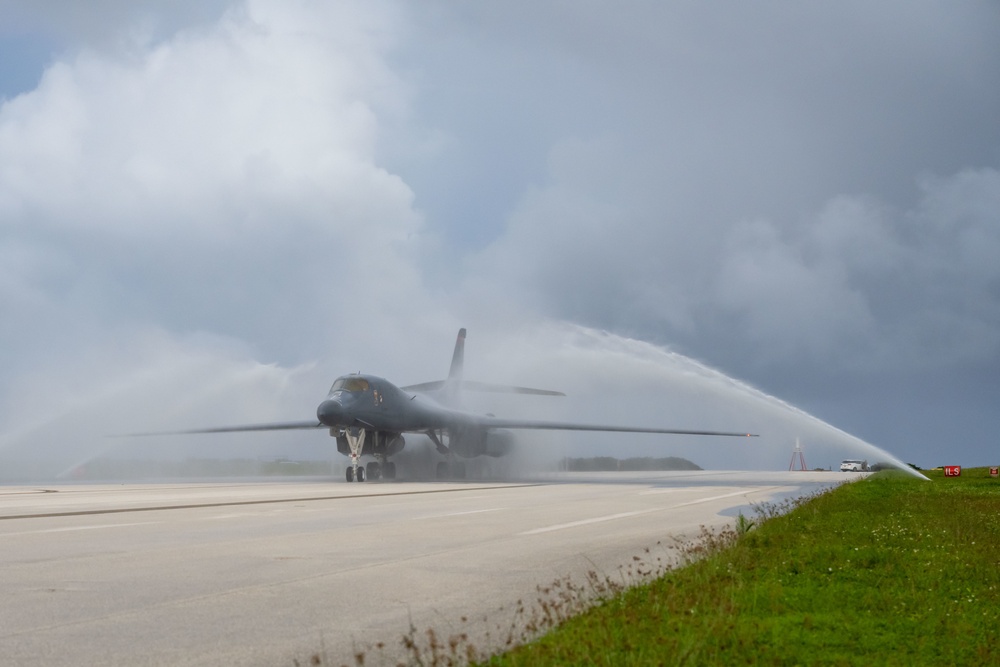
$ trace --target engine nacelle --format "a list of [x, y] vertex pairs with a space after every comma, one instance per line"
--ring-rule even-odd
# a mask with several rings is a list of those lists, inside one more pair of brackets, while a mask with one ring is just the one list
[[513, 449], [515, 445], [515, 434], [509, 430], [491, 430], [487, 435], [485, 445], [484, 455], [492, 457], [502, 457], [508, 455]]
[[451, 432], [448, 447], [457, 455], [467, 458], [479, 456], [501, 457], [507, 455], [514, 447], [514, 435], [511, 431], [502, 429], [496, 430], [489, 430], [477, 428], [470, 428]]

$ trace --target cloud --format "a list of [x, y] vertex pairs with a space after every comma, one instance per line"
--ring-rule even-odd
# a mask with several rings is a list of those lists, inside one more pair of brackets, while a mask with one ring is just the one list
[[[342, 215], [360, 208], [380, 218], [407, 206], [410, 194], [405, 186], [371, 162], [377, 124], [373, 104], [395, 104], [384, 91], [393, 86], [393, 77], [378, 60], [379, 38], [345, 40], [325, 27], [343, 20], [354, 27], [363, 22], [354, 11], [315, 17], [295, 4], [276, 6], [258, 2], [243, 12], [230, 12], [213, 30], [181, 33], [162, 44], [138, 47], [130, 57], [114, 58], [86, 50], [71, 62], [59, 62], [47, 70], [37, 90], [4, 104], [2, 140], [5, 154], [3, 199], [6, 213], [31, 212], [32, 220], [55, 226], [126, 233], [205, 234], [209, 241], [253, 227], [255, 207], [305, 199], [297, 208], [312, 215], [305, 221], [348, 232], [355, 221]], [[334, 203], [336, 207], [320, 222], [320, 207]], [[389, 195], [384, 203], [372, 194]], [[345, 24], [338, 32], [352, 32]]]
[[735, 224], [728, 236], [717, 282], [716, 307], [722, 317], [735, 315], [735, 326], [754, 342], [760, 352], [774, 357], [815, 359], [826, 358], [873, 335], [874, 319], [864, 295], [852, 287], [844, 266], [837, 261], [811, 260], [806, 249], [782, 238], [773, 225], [763, 221]]
[[[466, 325], [490, 356], [484, 375], [551, 377], [599, 398], [603, 379], [625, 392], [646, 382], [645, 349], [621, 356], [619, 338], [559, 333], [543, 344], [553, 321], [662, 344], [821, 412], [891, 435], [905, 415], [910, 430], [895, 442], [930, 449], [936, 442], [911, 443], [933, 405], [956, 407], [997, 392], [989, 373], [998, 363], [997, 221], [1000, 90], [996, 87], [1000, 17], [994, 8], [853, 4], [795, 9], [767, 2], [748, 10], [639, 3], [626, 13], [602, 5], [516, 3], [476, 6], [248, 1], [207, 5], [103, 2], [102, 25], [74, 25], [75, 8], [56, 2], [50, 19], [32, 5], [18, 4], [13, 26], [60, 41], [35, 88], [0, 104], [0, 433], [23, 435], [51, 418], [67, 426], [86, 413], [115, 421], [116, 387], [147, 381], [187, 396], [221, 382], [194, 406], [151, 393], [148, 400], [174, 421], [257, 421], [267, 412], [258, 398], [293, 384], [295, 400], [276, 399], [280, 419], [302, 419], [332, 377], [350, 369], [373, 372], [410, 383], [443, 375], [455, 329]], [[894, 393], [893, 419], [849, 400], [861, 386]], [[656, 398], [635, 397], [609, 411], [632, 420], [656, 413]], [[69, 406], [68, 418], [46, 405], [46, 387]], [[684, 391], [671, 389], [660, 400], [684, 407]], [[243, 406], [233, 398], [242, 377], [250, 392]], [[88, 386], [97, 403], [71, 407]], [[127, 414], [147, 415], [137, 397]], [[581, 350], [600, 350], [610, 366]]]
[[996, 263], [985, 259], [991, 251], [1000, 250], [1000, 221], [996, 207], [1000, 202], [1000, 173], [994, 170], [964, 171], [948, 178], [926, 179], [921, 183], [921, 198], [914, 208], [899, 212], [886, 205], [846, 196], [833, 199], [814, 217], [782, 232], [766, 222], [736, 225], [728, 238], [727, 253], [718, 282], [720, 309], [737, 315], [737, 323], [754, 339], [758, 352], [773, 358], [803, 356], [813, 363], [834, 354], [855, 368], [939, 368], [964, 363], [982, 363], [995, 359], [1000, 349], [1000, 335], [997, 328], [1000, 302], [994, 288], [1000, 276]]
[[[1000, 133], [988, 116], [1000, 112], [997, 44], [988, 36], [1000, 23], [1000, 14], [981, 6], [956, 14], [928, 4], [913, 12], [887, 4], [873, 9], [848, 4], [787, 14], [787, 8], [764, 4], [742, 15], [693, 6], [679, 9], [643, 5], [627, 17], [592, 5], [578, 11], [551, 9], [539, 19], [550, 31], [516, 30], [500, 19], [496, 34], [514, 33], [484, 66], [490, 82], [516, 71], [525, 81], [517, 90], [531, 102], [493, 90], [495, 113], [475, 116], [483, 131], [463, 133], [487, 156], [498, 150], [488, 127], [504, 127], [529, 107], [539, 119], [519, 167], [530, 176], [518, 197], [499, 210], [510, 211], [500, 232], [461, 265], [466, 302], [484, 294], [504, 312], [531, 312], [655, 341], [722, 368], [889, 446], [931, 453], [961, 430], [966, 451], [986, 452], [988, 440], [968, 416], [968, 407], [997, 392], [985, 378], [999, 368], [995, 264], [986, 259], [995, 243], [995, 181]], [[489, 32], [487, 19], [471, 10], [455, 20], [464, 29]], [[532, 67], [519, 67], [514, 46], [531, 54]], [[415, 109], [434, 104], [416, 95]]]
[[[207, 409], [167, 408], [177, 422], [258, 421], [288, 410], [278, 391], [274, 404], [287, 410], [264, 409], [254, 398], [252, 368], [268, 368], [275, 382], [297, 374], [296, 368], [320, 358], [354, 364], [355, 340], [366, 339], [376, 359], [389, 331], [401, 320], [415, 322], [429, 309], [415, 261], [422, 221], [413, 208], [411, 188], [375, 162], [380, 114], [390, 118], [405, 106], [401, 85], [383, 60], [396, 28], [386, 6], [251, 2], [227, 12], [217, 23], [179, 32], [160, 42], [134, 42], [128, 50], [85, 50], [49, 66], [36, 89], [0, 105], [0, 308], [5, 314], [0, 331], [4, 433], [21, 443], [50, 420], [91, 433], [128, 430], [134, 415], [154, 416], [139, 407], [140, 396], [162, 408], [170, 403], [165, 393], [144, 391], [129, 384], [134, 377], [190, 397], [194, 387]], [[238, 409], [226, 405], [232, 398], [206, 388], [207, 376], [231, 390], [243, 379], [249, 388]], [[128, 352], [148, 330], [159, 343], [142, 355]], [[310, 418], [309, 400], [283, 419]], [[216, 342], [207, 347], [190, 341], [207, 336]], [[399, 364], [399, 353], [382, 356]], [[129, 385], [125, 394], [108, 388]]]
[[[414, 305], [419, 283], [411, 254], [421, 227], [408, 186], [374, 162], [379, 113], [403, 104], [395, 77], [381, 59], [394, 28], [379, 8], [341, 5], [319, 11], [306, 3], [252, 3], [228, 13], [213, 27], [181, 32], [161, 43], [136, 45], [127, 55], [85, 51], [46, 70], [38, 89], [4, 104], [0, 113], [0, 211], [6, 246], [16, 245], [38, 256], [30, 272], [7, 280], [43, 292], [54, 308], [72, 308], [79, 297], [116, 300], [97, 314], [92, 301], [74, 317], [169, 318], [172, 327], [223, 327], [235, 317], [250, 317], [253, 334], [266, 338], [267, 354], [288, 358], [275, 323], [281, 313], [318, 311], [320, 327], [360, 325], [338, 319], [378, 318], [382, 308], [406, 313]], [[277, 313], [254, 313], [252, 303], [263, 298]]]
[[[552, 185], [527, 197], [504, 237], [469, 263], [472, 287], [518, 284], [514, 294], [525, 295], [536, 310], [618, 329], [631, 323], [649, 330], [662, 325], [685, 340], [739, 333], [742, 351], [774, 364], [806, 363], [817, 369], [837, 357], [842, 370], [924, 368], [994, 359], [998, 351], [996, 282], [999, 272], [990, 252], [997, 250], [997, 171], [987, 169], [922, 181], [920, 199], [910, 208], [902, 210], [872, 197], [837, 195], [809, 216], [794, 221], [763, 218], [716, 220], [706, 226], [675, 224], [670, 203], [616, 199], [612, 166], [599, 197], [594, 178], [578, 178], [556, 169]], [[572, 162], [577, 172], [604, 169], [604, 159], [576, 150]]]

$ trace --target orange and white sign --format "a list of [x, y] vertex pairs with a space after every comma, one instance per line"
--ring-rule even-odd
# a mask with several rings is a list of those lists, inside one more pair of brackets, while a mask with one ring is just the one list
[[944, 476], [949, 477], [956, 477], [960, 476], [961, 472], [961, 466], [944, 466]]

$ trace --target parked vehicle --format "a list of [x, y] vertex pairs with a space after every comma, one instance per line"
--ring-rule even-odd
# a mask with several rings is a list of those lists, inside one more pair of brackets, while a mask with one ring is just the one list
[[869, 466], [867, 460], [843, 460], [840, 466], [840, 472], [865, 472], [869, 471]]

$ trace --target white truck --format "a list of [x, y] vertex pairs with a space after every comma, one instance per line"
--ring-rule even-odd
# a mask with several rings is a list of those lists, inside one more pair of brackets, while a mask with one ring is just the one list
[[840, 468], [840, 472], [864, 472], [869, 471], [869, 466], [867, 460], [849, 460], [851, 459], [842, 461]]

